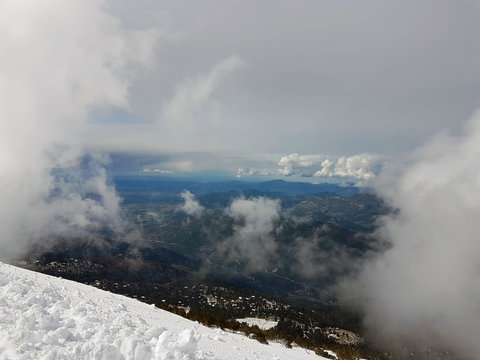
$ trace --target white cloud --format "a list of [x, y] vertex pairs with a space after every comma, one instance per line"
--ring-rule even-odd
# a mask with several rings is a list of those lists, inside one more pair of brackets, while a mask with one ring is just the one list
[[277, 171], [278, 175], [283, 176], [290, 176], [294, 175], [305, 176], [313, 176], [317, 167], [319, 163], [325, 159], [325, 156], [321, 155], [300, 155], [296, 153], [284, 156], [282, 156], [277, 165], [282, 167]]
[[168, 132], [170, 136], [175, 135], [175, 141], [186, 138], [191, 140], [189, 136], [195, 136], [195, 129], [200, 128], [208, 123], [218, 120], [219, 110], [219, 105], [215, 101], [213, 95], [215, 91], [219, 86], [230, 74], [243, 65], [243, 61], [236, 56], [232, 56], [214, 65], [211, 71], [205, 74], [201, 74], [193, 78], [188, 78], [184, 80], [176, 86], [174, 97], [164, 106], [159, 124], [161, 128]]
[[153, 169], [147, 168], [145, 168], [141, 171], [144, 173], [149, 173], [166, 174], [172, 174], [173, 172], [172, 170], [166, 169], [159, 169], [157, 168]]
[[[65, 2], [58, 0], [47, 0], [39, 2], [17, 0], [0, 2], [0, 43], [4, 56], [0, 56], [0, 96], [2, 103], [0, 111], [0, 196], [3, 204], [0, 208], [0, 253], [6, 257], [16, 255], [33, 242], [53, 234], [69, 233], [106, 223], [114, 224], [118, 213], [118, 199], [113, 189], [107, 185], [103, 159], [84, 156], [82, 131], [87, 124], [89, 110], [96, 107], [128, 107], [128, 87], [137, 69], [150, 61], [155, 32], [126, 30], [118, 19], [106, 13], [102, 1]], [[67, 181], [51, 172], [56, 168], [69, 173]], [[99, 197], [91, 197], [93, 192]]]
[[320, 177], [330, 177], [349, 178], [363, 180], [371, 180], [376, 176], [379, 169], [382, 164], [383, 158], [378, 155], [372, 154], [360, 154], [349, 157], [342, 157], [335, 161], [333, 161], [326, 159], [321, 164], [321, 169], [315, 172], [313, 176]]
[[383, 219], [379, 234], [391, 243], [392, 248], [365, 268], [356, 295], [365, 294], [366, 323], [373, 333], [387, 344], [409, 341], [423, 347], [430, 346], [448, 350], [454, 353], [454, 358], [477, 358], [480, 351], [478, 336], [480, 332], [480, 294], [479, 279], [480, 249], [479, 234], [480, 200], [480, 112], [468, 123], [462, 136], [454, 137], [444, 133], [438, 135], [417, 151], [403, 164], [397, 164], [384, 171], [377, 181], [376, 189], [398, 212]]
[[263, 197], [250, 199], [240, 198], [234, 200], [230, 206], [225, 210], [226, 214], [233, 217], [237, 222], [234, 228], [234, 234], [219, 245], [218, 250], [222, 256], [227, 256], [230, 261], [239, 261], [243, 263], [247, 271], [256, 271], [266, 268], [277, 255], [277, 245], [272, 234], [275, 227], [275, 222], [279, 217], [281, 208], [279, 200], [274, 200]]
[[271, 171], [263, 169], [253, 168], [238, 168], [236, 173], [236, 177], [239, 178], [247, 176], [271, 176], [275, 174], [271, 172]]
[[373, 154], [359, 154], [348, 157], [343, 156], [337, 159], [330, 159], [324, 155], [301, 155], [294, 153], [281, 158], [277, 165], [281, 166], [276, 173], [280, 176], [327, 177], [347, 178], [357, 180], [370, 180], [376, 176], [383, 164], [383, 157]]
[[179, 206], [178, 210], [183, 211], [189, 215], [196, 216], [200, 216], [205, 209], [201, 204], [200, 206], [199, 202], [195, 199], [195, 195], [190, 192], [191, 191], [185, 190], [187, 191], [182, 192], [180, 196], [184, 199], [184, 204], [180, 206]]

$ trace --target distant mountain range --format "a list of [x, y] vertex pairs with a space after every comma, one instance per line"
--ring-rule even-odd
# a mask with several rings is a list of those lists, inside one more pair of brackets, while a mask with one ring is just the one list
[[187, 190], [195, 194], [218, 192], [250, 190], [256, 190], [262, 192], [278, 193], [292, 195], [303, 195], [316, 193], [329, 192], [334, 193], [340, 196], [349, 196], [360, 193], [371, 193], [371, 189], [355, 187], [353, 184], [342, 184], [326, 183], [316, 184], [304, 182], [290, 182], [279, 179], [262, 182], [252, 182], [232, 180], [220, 181], [201, 181], [189, 180], [178, 178], [155, 176], [142, 176], [116, 176], [112, 178], [117, 190], [123, 192], [145, 192], [178, 193]]

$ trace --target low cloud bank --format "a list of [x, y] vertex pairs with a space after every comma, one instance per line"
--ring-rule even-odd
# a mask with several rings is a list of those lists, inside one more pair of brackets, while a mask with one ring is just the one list
[[358, 281], [354, 285], [366, 313], [365, 323], [373, 336], [387, 345], [413, 343], [422, 348], [434, 346], [448, 350], [468, 359], [478, 358], [480, 351], [478, 336], [480, 332], [480, 240], [480, 161], [480, 113], [466, 124], [463, 136], [454, 137], [444, 133], [438, 135], [417, 151], [403, 165], [389, 167], [378, 179], [376, 190], [399, 212], [383, 218], [378, 234], [392, 244], [391, 249], [365, 267]]

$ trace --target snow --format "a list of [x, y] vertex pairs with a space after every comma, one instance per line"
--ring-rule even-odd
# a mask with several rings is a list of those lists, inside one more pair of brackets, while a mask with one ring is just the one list
[[[330, 350], [324, 350], [327, 354], [335, 358], [336, 359], [338, 358], [335, 352], [334, 352]], [[361, 358], [360, 360], [362, 360]]]
[[267, 330], [272, 328], [276, 326], [278, 323], [278, 321], [273, 321], [264, 319], [248, 317], [249, 318], [237, 319], [236, 318], [237, 321], [242, 323], [246, 323], [251, 326], [255, 325], [259, 327], [259, 328], [263, 330]]
[[139, 301], [74, 282], [37, 273], [0, 263], [0, 360], [55, 359], [101, 359], [110, 360], [133, 359], [180, 360], [225, 359], [233, 360], [267, 359], [271, 360], [324, 359], [311, 351], [296, 347], [289, 349], [279, 343], [263, 344], [242, 335], [209, 328]]

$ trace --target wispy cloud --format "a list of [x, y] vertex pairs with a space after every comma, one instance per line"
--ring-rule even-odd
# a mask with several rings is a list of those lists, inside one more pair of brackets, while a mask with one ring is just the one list
[[236, 70], [243, 65], [243, 61], [237, 56], [232, 56], [214, 65], [210, 72], [185, 79], [176, 86], [175, 93], [172, 99], [164, 105], [163, 111], [159, 121], [160, 128], [168, 132], [170, 136], [174, 135], [177, 140], [186, 138], [188, 139], [195, 134], [195, 129], [206, 125], [205, 122], [217, 121], [219, 114], [219, 105], [215, 100], [213, 96], [214, 92], [223, 81]]
[[249, 199], [241, 198], [235, 199], [225, 211], [226, 214], [234, 218], [236, 222], [234, 226], [234, 234], [219, 245], [218, 250], [221, 255], [226, 257], [229, 261], [241, 263], [243, 268], [248, 271], [256, 271], [267, 268], [277, 256], [277, 245], [274, 238], [273, 233], [275, 226], [275, 221], [279, 219], [281, 207], [279, 200], [275, 200], [263, 197]]
[[143, 173], [147, 173], [164, 174], [173, 174], [173, 171], [168, 169], [157, 169], [159, 168], [152, 169], [148, 168], [144, 168], [142, 171]]
[[192, 216], [197, 216], [201, 215], [205, 208], [196, 200], [195, 195], [190, 192], [191, 191], [185, 190], [187, 191], [182, 192], [180, 196], [181, 196], [185, 203], [178, 207], [178, 210], [182, 211]]

